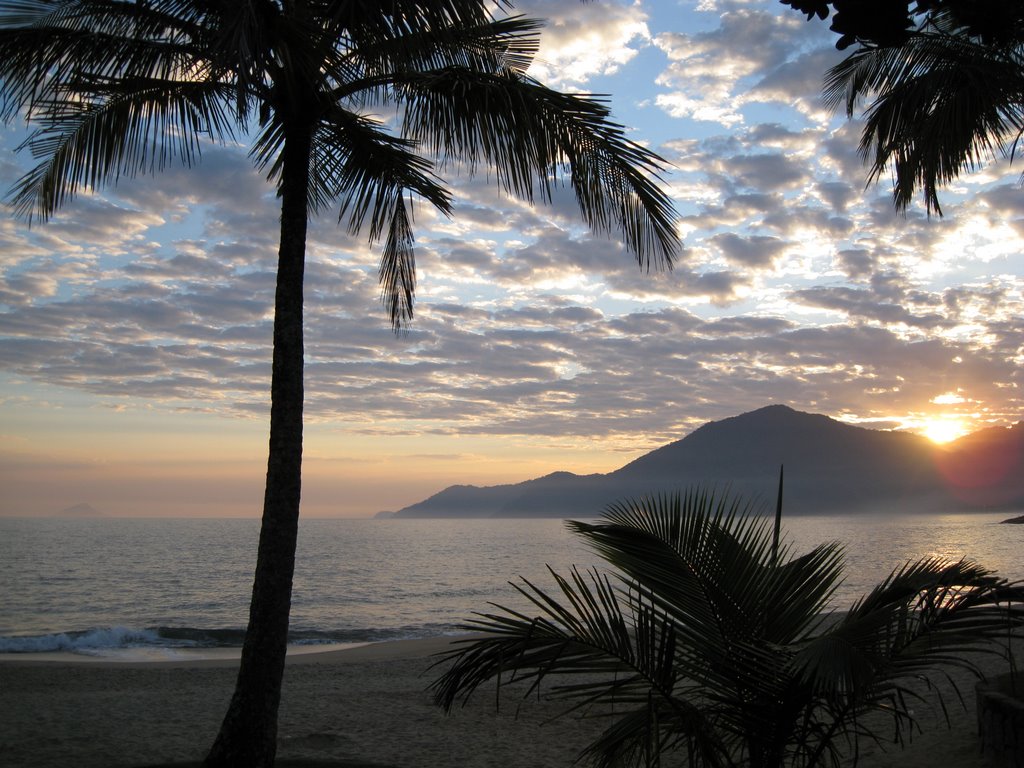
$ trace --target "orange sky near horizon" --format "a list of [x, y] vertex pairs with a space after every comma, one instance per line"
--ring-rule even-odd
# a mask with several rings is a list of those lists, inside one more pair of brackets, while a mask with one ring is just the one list
[[[50, 516], [83, 502], [105, 515], [123, 517], [258, 517], [261, 511], [266, 449], [265, 424], [254, 418], [248, 420], [165, 412], [147, 406], [142, 411], [67, 407], [40, 417], [2, 403], [5, 448], [0, 451], [0, 485], [5, 489], [0, 507], [1, 516]], [[519, 482], [562, 469], [580, 474], [612, 471], [661, 444], [638, 446], [636, 437], [590, 442], [531, 437], [497, 439], [485, 436], [410, 434], [402, 436], [349, 435], [340, 440], [328, 423], [307, 425], [304, 453], [303, 515], [311, 517], [367, 517], [415, 503], [453, 484], [492, 485]], [[926, 435], [934, 428], [942, 439], [973, 426], [962, 416], [945, 415], [939, 406], [932, 417], [917, 416], [913, 431]]]
[[[267, 446], [266, 425], [260, 421], [166, 412], [117, 410], [63, 408], [43, 415], [26, 413], [26, 408], [0, 404], [4, 446], [0, 451], [0, 516], [47, 516], [84, 502], [102, 514], [122, 517], [157, 516], [259, 517], [261, 510]], [[348, 436], [340, 440], [329, 425], [311, 424], [305, 428], [303, 514], [313, 517], [362, 517], [412, 504], [454, 483], [485, 485], [523, 481], [561, 468], [583, 473], [612, 471], [636, 456], [611, 446], [571, 446], [561, 441], [461, 436]]]

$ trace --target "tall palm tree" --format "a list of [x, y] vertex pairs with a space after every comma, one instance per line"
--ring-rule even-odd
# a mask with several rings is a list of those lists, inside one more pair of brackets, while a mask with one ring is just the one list
[[827, 74], [824, 92], [826, 102], [835, 109], [844, 108], [850, 117], [868, 100], [859, 148], [870, 164], [870, 181], [876, 181], [891, 167], [895, 208], [905, 210], [919, 189], [923, 194], [927, 211], [942, 214], [937, 190], [996, 156], [1012, 156], [1024, 129], [1024, 11], [1019, 3], [985, 4], [989, 11], [1002, 9], [1004, 18], [994, 26], [989, 16], [965, 16], [973, 4], [936, 2], [918, 4], [931, 10], [918, 17], [918, 26], [894, 45], [867, 41]]
[[609, 719], [610, 724], [581, 756], [597, 767], [656, 765], [686, 755], [690, 766], [769, 768], [839, 766], [842, 750], [861, 737], [876, 738], [870, 712], [884, 713], [898, 735], [914, 724], [912, 707], [921, 694], [912, 683], [951, 666], [978, 672], [969, 652], [997, 652], [1008, 631], [1024, 627], [1024, 584], [1010, 584], [973, 563], [925, 559], [900, 567], [845, 614], [828, 613], [828, 603], [843, 574], [839, 545], [825, 544], [797, 557], [785, 546], [775, 556], [770, 518], [752, 516], [749, 505], [695, 491], [613, 505], [597, 523], [569, 523], [613, 569], [555, 577], [556, 590], [546, 591], [525, 580], [518, 588], [528, 608], [501, 608], [472, 620], [465, 628], [479, 634], [457, 644], [438, 664], [448, 668], [433, 684], [436, 701], [449, 710], [484, 683], [496, 679], [499, 686], [526, 681], [529, 695], [553, 678], [551, 692], [568, 700], [570, 709]]
[[[40, 162], [12, 190], [15, 211], [44, 220], [82, 189], [198, 159], [204, 141], [252, 136], [250, 156], [276, 186], [281, 203], [280, 241], [273, 338], [270, 443], [263, 516], [250, 614], [236, 690], [206, 765], [264, 766], [274, 763], [277, 713], [285, 655], [300, 499], [303, 386], [303, 274], [307, 221], [335, 202], [348, 229], [384, 242], [380, 268], [383, 301], [397, 330], [412, 318], [415, 279], [411, 203], [417, 197], [449, 215], [452, 198], [437, 174], [458, 165], [471, 171], [485, 163], [506, 191], [529, 200], [549, 201], [556, 185], [569, 184], [587, 223], [602, 233], [619, 232], [643, 267], [669, 265], [678, 245], [672, 203], [657, 185], [662, 159], [626, 138], [600, 99], [551, 91], [526, 75], [542, 24], [522, 17], [492, 15], [487, 0], [248, 0], [1, 0], [0, 5], [0, 78], [4, 121], [25, 116], [38, 126], [25, 145]], [[370, 117], [371, 108], [395, 116], [389, 122]]]

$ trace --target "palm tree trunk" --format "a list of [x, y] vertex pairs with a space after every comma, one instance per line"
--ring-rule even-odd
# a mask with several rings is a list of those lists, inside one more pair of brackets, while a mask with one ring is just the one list
[[274, 763], [277, 740], [277, 718], [285, 661], [300, 502], [302, 444], [303, 378], [303, 281], [308, 199], [309, 135], [289, 136], [284, 148], [280, 192], [282, 212], [275, 307], [269, 456], [263, 514], [249, 618], [235, 690], [219, 733], [205, 761], [206, 768], [270, 768]]

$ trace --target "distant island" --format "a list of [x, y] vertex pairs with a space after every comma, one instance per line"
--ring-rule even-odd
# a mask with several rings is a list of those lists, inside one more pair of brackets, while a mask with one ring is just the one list
[[61, 511], [58, 516], [63, 517], [102, 517], [103, 514], [88, 503], [79, 503], [66, 508]]
[[608, 474], [579, 475], [569, 472], [557, 472], [521, 483], [484, 487], [458, 484], [398, 511], [378, 513], [379, 518], [593, 517], [615, 500], [699, 485], [774, 504], [780, 466], [785, 465], [785, 514], [882, 513], [980, 511], [1012, 511], [1024, 508], [1024, 422], [1009, 428], [988, 428], [941, 446], [912, 433], [868, 429], [846, 424], [823, 415], [802, 412], [782, 405], [774, 405], [704, 425], [683, 438], [655, 450]]

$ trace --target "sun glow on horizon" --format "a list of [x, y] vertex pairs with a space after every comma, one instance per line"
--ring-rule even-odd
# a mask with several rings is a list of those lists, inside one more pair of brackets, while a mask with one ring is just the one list
[[923, 435], [936, 444], [944, 444], [967, 434], [969, 430], [966, 424], [960, 417], [944, 417], [940, 416], [926, 419], [921, 424], [919, 430]]

